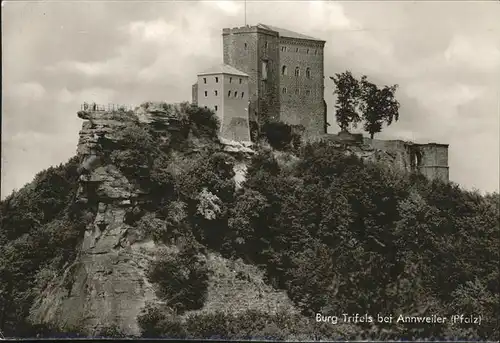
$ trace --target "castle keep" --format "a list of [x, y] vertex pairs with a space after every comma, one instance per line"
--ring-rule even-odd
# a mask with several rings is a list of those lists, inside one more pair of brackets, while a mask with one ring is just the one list
[[[269, 121], [279, 120], [303, 129], [306, 136], [319, 136], [326, 133], [326, 106], [324, 100], [324, 49], [325, 41], [269, 25], [257, 24], [259, 25], [223, 29], [223, 62], [225, 66], [232, 67], [248, 76], [248, 104], [244, 107], [240, 106], [238, 110], [247, 113], [251, 128]], [[198, 83], [193, 86], [193, 102], [200, 104], [210, 101], [204, 92], [200, 93], [199, 89], [201, 85], [198, 77]], [[221, 111], [213, 100], [207, 107], [215, 110], [223, 122], [228, 120], [222, 118], [222, 113], [226, 111], [227, 107], [223, 105]], [[227, 98], [228, 94], [220, 94]]]

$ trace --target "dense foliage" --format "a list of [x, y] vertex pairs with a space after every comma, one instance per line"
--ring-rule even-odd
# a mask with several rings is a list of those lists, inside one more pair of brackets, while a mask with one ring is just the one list
[[[317, 339], [369, 338], [374, 339], [409, 338], [443, 338], [498, 339], [499, 299], [499, 194], [483, 195], [463, 190], [453, 183], [431, 182], [419, 175], [403, 175], [345, 153], [325, 142], [309, 143], [299, 149], [293, 145], [293, 132], [286, 125], [270, 124], [264, 132], [274, 149], [260, 148], [248, 164], [246, 179], [241, 189], [236, 190], [234, 179], [234, 157], [222, 152], [216, 141], [217, 121], [213, 113], [194, 107], [183, 107], [180, 114], [181, 130], [167, 137], [158, 133], [158, 127], [132, 122], [114, 142], [103, 140], [103, 163], [115, 165], [131, 182], [144, 191], [144, 198], [127, 212], [127, 223], [157, 241], [167, 244], [186, 242], [178, 255], [164, 255], [151, 266], [149, 280], [157, 285], [160, 298], [167, 303], [166, 307], [147, 306], [138, 320], [145, 337], [209, 338], [215, 336], [232, 339], [254, 337]], [[1, 202], [0, 259], [0, 328], [7, 335], [31, 334], [36, 331], [25, 321], [34, 296], [76, 256], [76, 246], [91, 215], [89, 207], [75, 204], [78, 160], [72, 159], [67, 164], [41, 172], [33, 182]], [[220, 313], [188, 314], [203, 306], [210, 275], [202, 256], [208, 249], [220, 252], [227, 258], [242, 258], [265, 269], [268, 283], [286, 291], [302, 315], [268, 314], [251, 311], [239, 314]], [[481, 325], [360, 324], [354, 327], [314, 323], [316, 313], [339, 316], [343, 314], [426, 315], [450, 316], [456, 314], [483, 316]], [[104, 333], [115, 336], [120, 334], [114, 326]], [[188, 313], [185, 322], [179, 316]]]
[[89, 218], [74, 202], [76, 187], [78, 160], [72, 157], [66, 164], [50, 168], [39, 173], [32, 182], [20, 190], [13, 193], [0, 203], [0, 328], [7, 336], [12, 334], [30, 336], [33, 332], [31, 326], [26, 319], [33, 300], [50, 280], [58, 275], [66, 262], [71, 261], [77, 254], [77, 244], [82, 237], [85, 223]]
[[277, 312], [273, 314], [252, 310], [236, 314], [221, 312], [191, 314], [183, 321], [173, 315], [154, 307], [147, 307], [138, 320], [143, 331], [143, 337], [152, 337], [194, 339], [202, 337], [206, 339], [253, 340], [257, 339], [262, 340], [317, 340], [324, 339], [333, 340], [347, 338], [351, 339], [376, 337], [375, 333], [368, 333], [364, 335], [356, 334], [351, 326], [345, 325], [333, 325], [329, 323], [317, 323], [298, 314], [294, 313]]
[[377, 166], [364, 163], [355, 156], [347, 156], [325, 143], [314, 143], [304, 147], [299, 165], [293, 170], [281, 167], [271, 152], [256, 156], [248, 171], [246, 184], [236, 200], [230, 225], [238, 237], [235, 241], [239, 253], [256, 263], [265, 264], [271, 282], [287, 290], [290, 296], [307, 316], [320, 313], [383, 313], [395, 315], [433, 315], [450, 316], [454, 314], [482, 315], [482, 325], [426, 325], [419, 327], [408, 325], [392, 325], [387, 327], [398, 337], [449, 337], [454, 334], [460, 337], [489, 338], [498, 337], [499, 295], [498, 269], [499, 223], [498, 194], [486, 196], [461, 190], [457, 185], [428, 180], [416, 175], [400, 175]]

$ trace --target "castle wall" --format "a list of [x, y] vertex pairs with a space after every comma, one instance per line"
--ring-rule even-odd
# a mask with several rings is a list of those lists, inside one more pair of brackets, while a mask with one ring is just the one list
[[279, 71], [278, 36], [276, 32], [270, 31], [255, 27], [240, 27], [242, 28], [223, 29], [223, 57], [224, 63], [244, 72], [249, 75], [249, 92], [250, 96], [249, 113], [249, 120], [262, 123], [269, 119], [275, 119], [279, 118], [279, 96], [278, 92], [279, 84]]
[[249, 99], [248, 82], [248, 77], [228, 75], [223, 75], [223, 92], [221, 96], [223, 99], [221, 134], [223, 138], [239, 141], [250, 141], [250, 135], [248, 115], [248, 103]]
[[[305, 135], [320, 135], [325, 133], [325, 126], [324, 79], [324, 53], [323, 55], [324, 42], [303, 40], [288, 38], [280, 38], [280, 101], [281, 105], [280, 114], [280, 120], [295, 125], [301, 125], [306, 128]], [[298, 75], [295, 73], [298, 67]]]
[[428, 144], [416, 144], [399, 140], [381, 140], [364, 138], [364, 143], [371, 146], [375, 149], [381, 150], [394, 153], [401, 157], [399, 163], [406, 170], [420, 173], [430, 179], [438, 179], [446, 182], [449, 181], [448, 152], [448, 145], [432, 143]]
[[223, 93], [223, 74], [215, 74], [213, 75], [198, 75], [198, 86], [197, 99], [199, 107], [205, 107], [214, 111], [222, 124], [223, 119], [222, 117], [223, 97], [221, 96]]
[[445, 181], [449, 181], [448, 153], [448, 145], [443, 144], [429, 143], [431, 144], [420, 145], [421, 157], [421, 162], [419, 166], [420, 172], [428, 177], [432, 179], [439, 179]]

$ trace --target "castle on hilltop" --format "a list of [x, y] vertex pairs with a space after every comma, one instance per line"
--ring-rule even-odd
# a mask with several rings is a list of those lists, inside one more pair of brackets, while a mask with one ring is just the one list
[[273, 26], [258, 24], [259, 25], [223, 29], [223, 64], [198, 74], [198, 81], [193, 87], [193, 103], [214, 110], [221, 120], [221, 134], [224, 138], [240, 140], [250, 140], [250, 130], [269, 121], [280, 120], [301, 130], [305, 136], [319, 136], [326, 133], [326, 104], [324, 100], [324, 51], [325, 41]]
[[[327, 111], [324, 96], [324, 48], [326, 41], [318, 39], [288, 30], [268, 25], [259, 24], [255, 26], [246, 26], [235, 28], [224, 28], [222, 32], [223, 42], [223, 63], [198, 74], [198, 79], [192, 88], [192, 102], [201, 107], [205, 107], [215, 111], [221, 122], [220, 137], [238, 141], [251, 141], [251, 132], [257, 131], [260, 126], [269, 121], [283, 121], [301, 132], [306, 138], [323, 137], [336, 140], [346, 140], [342, 135], [327, 135]], [[354, 144], [364, 144], [394, 154], [404, 156], [400, 164], [408, 171], [418, 172], [432, 179], [449, 180], [448, 153], [448, 144], [417, 144], [400, 140], [373, 140], [363, 139], [362, 135], [350, 135], [349, 140], [356, 136]]]

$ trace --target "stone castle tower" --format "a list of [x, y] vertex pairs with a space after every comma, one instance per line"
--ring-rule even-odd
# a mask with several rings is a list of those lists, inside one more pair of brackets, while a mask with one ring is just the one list
[[193, 103], [201, 107], [209, 108], [215, 112], [221, 122], [220, 135], [224, 138], [237, 141], [251, 141], [248, 114], [249, 92], [248, 75], [228, 65], [222, 64], [211, 68], [198, 74], [198, 78], [197, 82], [193, 87]]
[[223, 58], [224, 64], [229, 65], [247, 74], [249, 78], [249, 103], [248, 114], [251, 125], [262, 124], [268, 121], [279, 120], [292, 125], [300, 126], [304, 129], [307, 136], [318, 136], [326, 133], [326, 106], [324, 100], [324, 41], [287, 30], [267, 25], [260, 24], [255, 26], [247, 26], [231, 29], [227, 28], [223, 29]]

